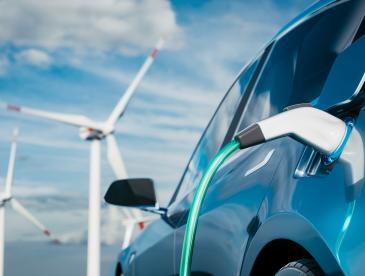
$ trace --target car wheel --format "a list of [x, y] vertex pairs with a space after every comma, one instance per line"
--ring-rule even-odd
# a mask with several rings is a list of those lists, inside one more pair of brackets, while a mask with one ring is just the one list
[[312, 259], [303, 259], [292, 262], [291, 262], [286, 265], [279, 270], [275, 275], [278, 276], [317, 276], [324, 275], [323, 271], [322, 270], [316, 262]]

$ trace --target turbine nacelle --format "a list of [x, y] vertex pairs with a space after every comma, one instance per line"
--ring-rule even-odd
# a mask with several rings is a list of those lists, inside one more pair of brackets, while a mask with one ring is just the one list
[[12, 196], [9, 194], [5, 193], [1, 193], [0, 196], [0, 205], [3, 205], [8, 201], [12, 199]]
[[100, 140], [104, 138], [105, 138], [105, 136], [104, 132], [97, 129], [95, 129], [87, 127], [81, 127], [79, 130], [79, 134], [80, 138], [84, 140], [88, 140], [90, 141], [95, 139]]
[[100, 140], [104, 139], [107, 136], [114, 133], [114, 126], [111, 126], [107, 124], [104, 125], [100, 124], [100, 127], [95, 128], [91, 127], [84, 126], [79, 128], [79, 135], [81, 139], [90, 141], [95, 139]]

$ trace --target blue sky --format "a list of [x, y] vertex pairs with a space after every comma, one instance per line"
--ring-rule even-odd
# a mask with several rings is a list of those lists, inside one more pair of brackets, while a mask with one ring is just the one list
[[[242, 66], [251, 59], [282, 26], [314, 1], [310, 0], [295, 1], [281, 0], [182, 1], [149, 0], [101, 1], [53, 1], [49, 2], [24, 0], [14, 1], [0, 1], [0, 25], [5, 27], [0, 30], [0, 100], [26, 106], [58, 112], [81, 114], [97, 120], [105, 120], [160, 35], [166, 32], [170, 33], [169, 39], [136, 92], [126, 112], [117, 125], [116, 134], [130, 177], [152, 177], [155, 181], [161, 205], [165, 205], [173, 192], [198, 139], [218, 103]], [[79, 138], [77, 129], [64, 125], [0, 111], [0, 176], [4, 177], [8, 160], [9, 141], [13, 127], [18, 126], [20, 130], [19, 145], [15, 171], [14, 195], [57, 234], [81, 240], [86, 230], [89, 156], [88, 144]], [[31, 245], [30, 241], [44, 241], [43, 236], [9, 209], [6, 220], [6, 238], [9, 243], [24, 241], [27, 248]], [[102, 167], [102, 194], [114, 177], [106, 162], [105, 150], [103, 146]], [[16, 250], [12, 250], [12, 256], [16, 257]]]

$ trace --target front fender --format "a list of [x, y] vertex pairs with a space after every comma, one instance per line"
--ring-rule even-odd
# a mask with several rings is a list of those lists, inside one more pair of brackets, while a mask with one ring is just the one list
[[247, 248], [241, 271], [241, 275], [250, 275], [256, 260], [262, 250], [266, 245], [275, 240], [284, 239], [292, 241], [304, 248], [309, 254], [311, 254], [321, 267], [326, 275], [343, 275], [343, 273], [335, 258], [319, 233], [306, 219], [298, 214], [290, 213], [278, 213], [267, 219], [259, 228]]

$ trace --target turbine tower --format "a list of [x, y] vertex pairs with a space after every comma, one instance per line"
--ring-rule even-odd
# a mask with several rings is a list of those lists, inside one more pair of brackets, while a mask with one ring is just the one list
[[[101, 152], [100, 147], [100, 141], [105, 139], [107, 146], [107, 158], [115, 176], [119, 179], [127, 178], [127, 174], [123, 160], [120, 154], [114, 134], [115, 126], [119, 119], [124, 113], [127, 106], [137, 87], [155, 59], [164, 42], [162, 37], [153, 49], [136, 75], [105, 122], [98, 122], [82, 115], [64, 114], [17, 106], [12, 104], [0, 102], [0, 108], [10, 111], [43, 118], [59, 122], [78, 127], [80, 136], [84, 140], [90, 142], [89, 193], [88, 241], [87, 266], [87, 276], [100, 276], [100, 207], [101, 203], [100, 190], [100, 156]], [[124, 217], [131, 218], [135, 218], [142, 221], [140, 211], [133, 209], [127, 209], [123, 208]], [[126, 230], [123, 246], [128, 246], [133, 233], [134, 224], [133, 224]], [[142, 230], [143, 222], [138, 224]]]
[[18, 132], [15, 128], [13, 135], [11, 146], [8, 168], [7, 174], [5, 182], [5, 188], [0, 194], [0, 276], [4, 276], [4, 260], [5, 230], [5, 208], [8, 203], [12, 209], [22, 216], [40, 230], [41, 230], [43, 234], [53, 242], [58, 244], [60, 242], [51, 235], [50, 231], [36, 218], [16, 199], [12, 195], [13, 176], [14, 168], [16, 153], [16, 140]]

